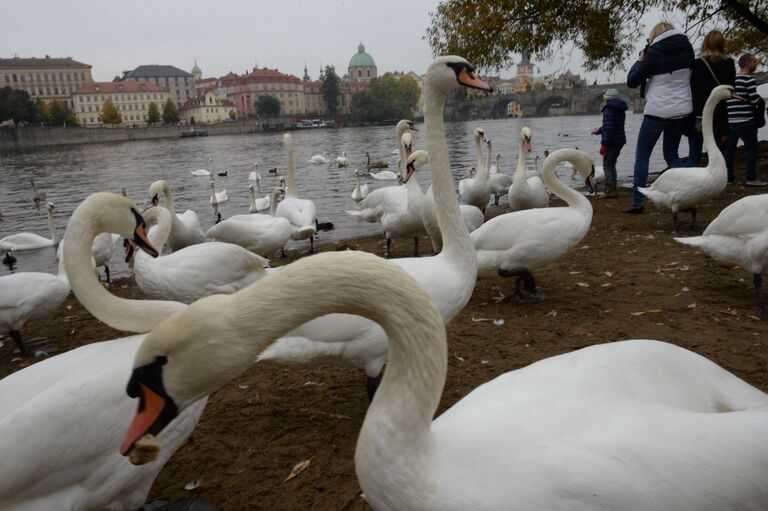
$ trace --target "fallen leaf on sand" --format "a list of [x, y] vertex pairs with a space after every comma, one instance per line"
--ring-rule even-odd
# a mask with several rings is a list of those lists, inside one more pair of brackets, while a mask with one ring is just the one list
[[576, 285], [580, 287], [588, 288], [589, 286], [589, 284], [585, 282], [577, 282]]
[[196, 480], [185, 484], [184, 489], [188, 491], [192, 491], [200, 486], [201, 482], [200, 480]]
[[556, 317], [557, 315], [557, 311], [553, 309], [554, 310], [552, 310], [545, 314], [545, 317], [552, 316], [552, 317]]
[[635, 316], [641, 316], [645, 314], [645, 311], [639, 311], [637, 312], [631, 312], [630, 315]]
[[464, 362], [464, 358], [458, 355], [454, 354], [453, 355], [453, 356], [456, 360]]
[[762, 321], [760, 320], [762, 319], [757, 316], [750, 314], [746, 316], [753, 320]]
[[574, 275], [583, 273], [580, 271], [570, 271], [569, 274]]
[[493, 324], [497, 326], [500, 326], [504, 324], [506, 322], [502, 319], [495, 319], [494, 321], [493, 319]]
[[602, 287], [610, 287], [611, 285], [611, 283], [605, 283], [600, 286]]
[[693, 309], [692, 310], [696, 308], [696, 304], [695, 302], [690, 304], [686, 307], [689, 309]]
[[283, 482], [284, 483], [294, 478], [307, 469], [311, 462], [311, 458], [306, 460], [305, 460], [298, 463], [294, 466], [290, 473], [287, 477]]
[[608, 278], [613, 277], [613, 273], [609, 271], [605, 271], [604, 273]]
[[472, 321], [475, 322], [488, 322], [493, 321], [489, 318], [478, 318], [472, 317]]
[[738, 314], [736, 311], [732, 310], [719, 310], [718, 312], [725, 315], [736, 316], [738, 316]]
[[651, 309], [645, 312], [652, 313], [659, 313], [663, 312], [663, 309]]
[[503, 293], [499, 292], [499, 295], [491, 298], [497, 303], [499, 303], [503, 301], [506, 297]]

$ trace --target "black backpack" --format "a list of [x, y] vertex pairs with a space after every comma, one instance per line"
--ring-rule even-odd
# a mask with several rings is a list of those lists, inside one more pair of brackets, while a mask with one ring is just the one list
[[766, 104], [765, 100], [761, 97], [759, 97], [757, 104], [752, 104], [753, 111], [754, 115], [754, 121], [758, 129], [766, 126]]

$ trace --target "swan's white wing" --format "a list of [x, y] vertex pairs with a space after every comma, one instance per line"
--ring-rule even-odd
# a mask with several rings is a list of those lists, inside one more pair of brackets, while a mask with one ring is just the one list
[[0, 331], [6, 332], [10, 329], [19, 330], [27, 320], [33, 317], [41, 317], [54, 311], [64, 300], [69, 292], [69, 287], [55, 275], [37, 272], [23, 272], [0, 277]]
[[92, 248], [92, 255], [96, 263], [96, 266], [100, 266], [108, 263], [115, 250], [119, 244], [120, 235], [109, 233], [100, 233], [94, 240]]
[[288, 219], [292, 226], [302, 228], [312, 226], [314, 229], [315, 225], [316, 212], [314, 203], [310, 200], [301, 199], [293, 197], [288, 197], [278, 204], [276, 213], [277, 215]]
[[33, 233], [24, 232], [24, 233], [13, 234], [4, 238], [0, 239], [0, 251], [6, 251], [11, 250], [15, 251], [32, 250], [48, 247], [53, 245], [52, 240]]
[[768, 229], [768, 194], [743, 197], [727, 207], [710, 223], [704, 232], [704, 236], [715, 234], [730, 236], [740, 236], [757, 234]]
[[206, 234], [207, 239], [229, 243], [233, 243], [257, 254], [267, 256], [285, 244], [291, 236], [292, 230], [289, 222], [286, 218], [260, 214], [236, 215], [210, 228]]
[[[442, 446], [433, 462], [434, 480], [454, 482], [459, 488], [439, 488], [448, 500], [463, 509], [462, 490], [474, 487], [473, 497], [480, 500], [472, 509], [500, 509], [511, 500], [530, 509], [676, 509], [680, 510], [763, 509], [768, 488], [768, 396], [700, 356], [677, 347], [654, 341], [628, 341], [595, 346], [544, 360], [482, 384], [433, 422], [434, 444]], [[463, 460], [460, 465], [443, 460]]]
[[0, 503], [15, 510], [60, 509], [136, 509], [143, 504], [157, 473], [193, 430], [205, 406], [205, 399], [194, 404], [179, 415], [158, 437], [161, 447], [158, 460], [140, 467], [134, 466], [118, 452], [117, 445], [135, 413], [136, 401], [125, 394], [125, 385], [130, 374], [135, 353], [145, 336], [140, 335], [85, 346], [37, 363], [0, 380], [0, 448], [5, 459], [14, 461], [0, 464]]

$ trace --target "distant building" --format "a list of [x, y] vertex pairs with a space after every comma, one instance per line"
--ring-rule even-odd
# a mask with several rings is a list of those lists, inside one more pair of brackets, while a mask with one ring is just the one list
[[260, 95], [269, 95], [275, 97], [281, 104], [281, 115], [299, 115], [305, 113], [304, 94], [304, 85], [298, 77], [280, 72], [276, 69], [269, 69], [265, 67], [260, 69], [255, 69], [246, 75], [233, 79], [233, 94], [227, 97], [236, 104], [238, 116], [244, 116], [255, 115], [255, 103]]
[[131, 71], [125, 71], [120, 81], [148, 81], [162, 87], [167, 87], [170, 93], [171, 100], [180, 105], [197, 96], [195, 89], [195, 78], [192, 74], [170, 65], [141, 65]]
[[235, 103], [229, 100], [217, 98], [213, 87], [194, 98], [183, 104], [179, 110], [181, 118], [189, 122], [202, 123], [212, 123], [225, 121], [230, 119], [230, 112], [236, 112]]
[[348, 79], [352, 81], [361, 81], [366, 82], [377, 77], [377, 68], [374, 60], [370, 55], [365, 52], [365, 46], [360, 42], [357, 53], [353, 55], [349, 62], [348, 71]]
[[197, 63], [195, 59], [194, 64], [194, 65], [191, 71], [192, 76], [194, 77], [196, 82], [202, 80], [202, 71], [197, 65]]
[[82, 85], [93, 81], [91, 73], [92, 66], [76, 61], [69, 57], [65, 58], [52, 58], [47, 55], [43, 58], [0, 58], [0, 87], [8, 86], [25, 91], [30, 95], [32, 100], [40, 99], [46, 102], [54, 100], [65, 101], [72, 110], [75, 106], [72, 96], [73, 92]]
[[169, 97], [169, 90], [165, 87], [159, 86], [152, 82], [140, 81], [119, 81], [117, 82], [92, 82], [82, 85], [73, 93], [74, 111], [81, 125], [86, 126], [97, 126], [102, 124], [100, 116], [105, 102], [110, 99], [122, 116], [123, 124], [145, 124], [150, 104], [154, 103], [158, 106], [158, 110], [162, 112], [163, 106]]

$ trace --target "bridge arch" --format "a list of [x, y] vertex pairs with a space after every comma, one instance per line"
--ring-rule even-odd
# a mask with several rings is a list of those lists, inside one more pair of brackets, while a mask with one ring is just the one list
[[571, 107], [571, 100], [560, 95], [552, 95], [542, 101], [536, 105], [536, 114], [539, 116], [543, 116], [552, 115], [551, 110], [556, 109], [564, 109], [565, 112], [570, 111]]

